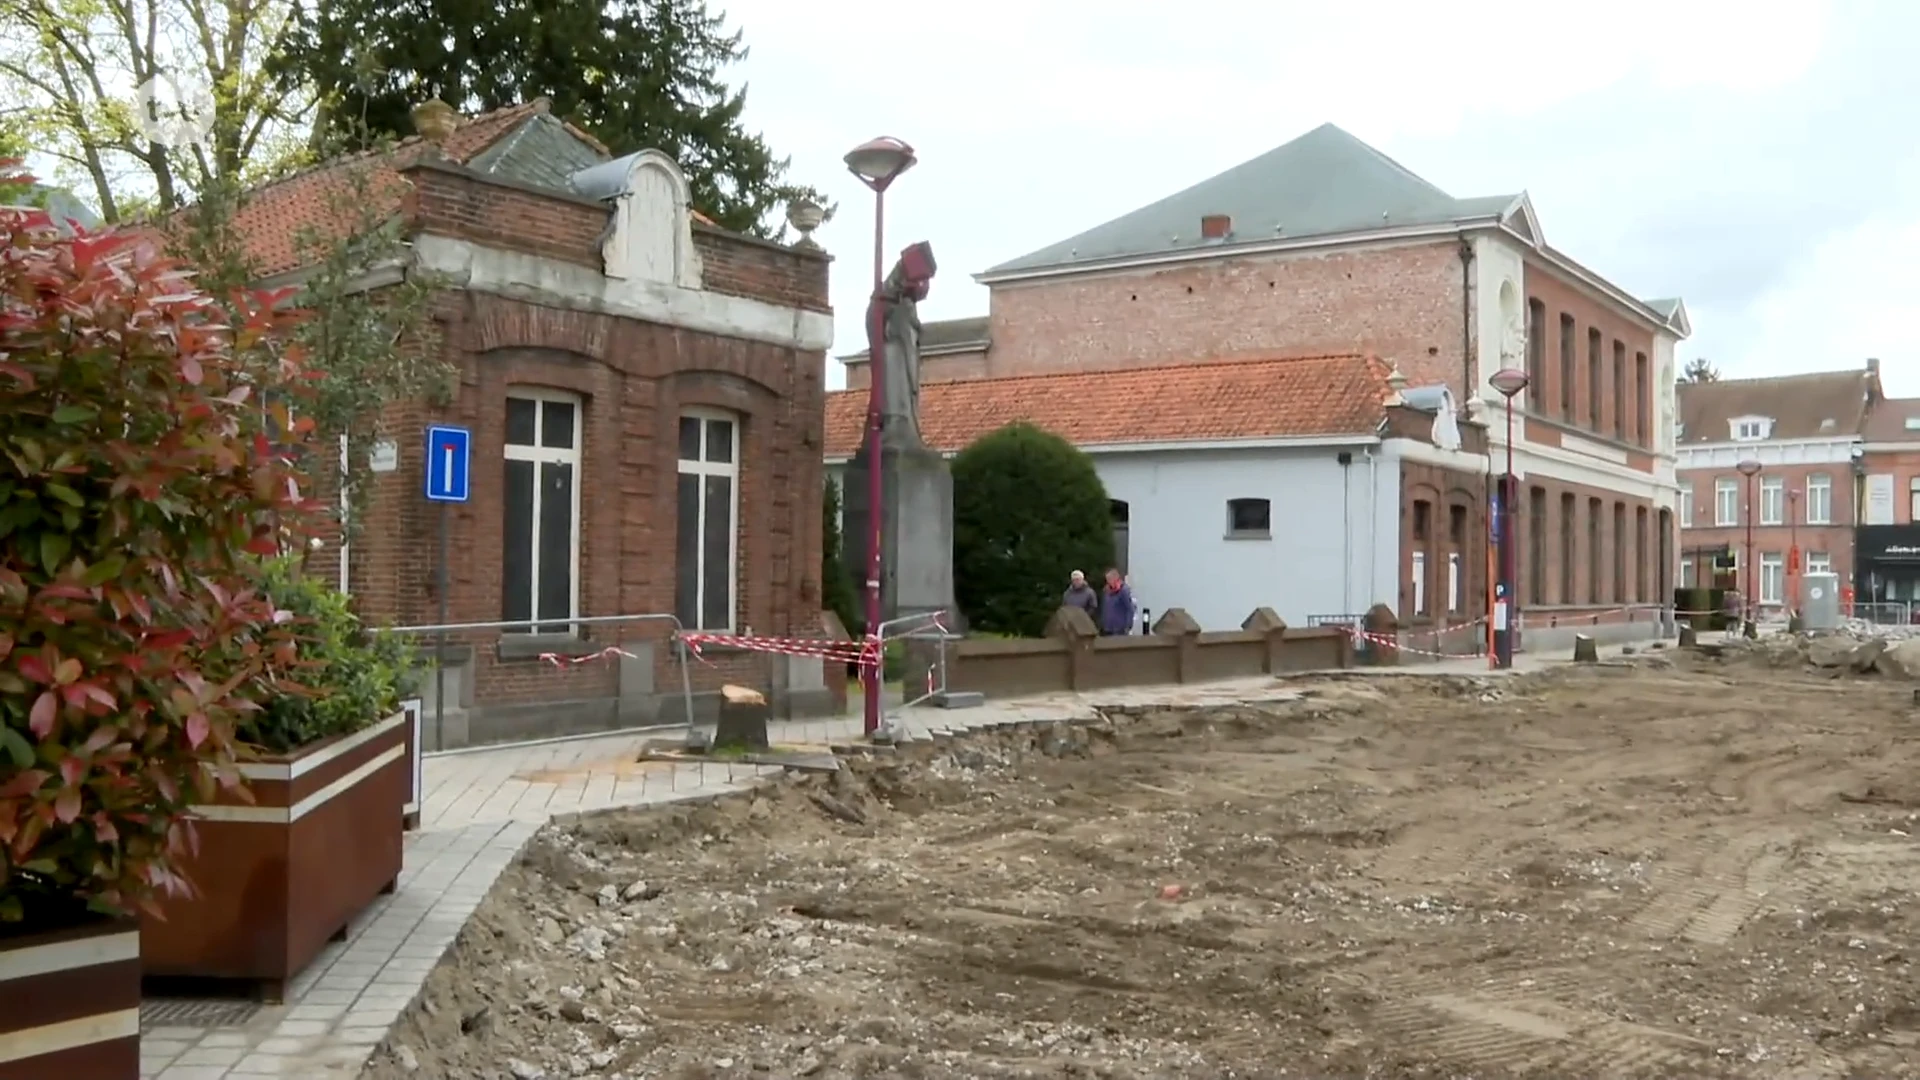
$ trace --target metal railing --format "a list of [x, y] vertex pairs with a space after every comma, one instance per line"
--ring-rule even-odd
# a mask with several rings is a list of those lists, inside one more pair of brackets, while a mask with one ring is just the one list
[[416, 637], [432, 635], [436, 638], [434, 651], [435, 687], [434, 719], [435, 745], [439, 749], [445, 750], [444, 725], [446, 689], [445, 682], [447, 638], [450, 634], [496, 631], [532, 630], [543, 627], [565, 627], [569, 630], [585, 626], [608, 626], [665, 622], [673, 628], [671, 637], [678, 662], [686, 723], [692, 729], [694, 721], [688, 646], [682, 636], [684, 629], [677, 616], [669, 613], [645, 613], [628, 615], [586, 616], [561, 619], [554, 618], [435, 624], [391, 628], [388, 632]]
[[[933, 641], [937, 643], [935, 660], [928, 670], [925, 692], [915, 698], [903, 688], [902, 709], [911, 708], [931, 700], [946, 692], [948, 667], [947, 642], [964, 639], [964, 635], [955, 634], [946, 629], [942, 621], [948, 613], [943, 610], [900, 617], [881, 623], [876, 643], [880, 654], [875, 658], [881, 669], [879, 674], [884, 675], [885, 649], [889, 641]], [[883, 704], [882, 717], [884, 727], [885, 711]]]
[[1889, 626], [1908, 625], [1912, 624], [1914, 605], [1910, 602], [1885, 601], [1881, 602], [1857, 602], [1851, 605], [1847, 613], [1849, 617], [1862, 621], [1874, 626]]
[[1356, 657], [1365, 657], [1369, 651], [1369, 642], [1364, 634], [1365, 626], [1365, 613], [1344, 613], [1342, 614], [1308, 614], [1306, 618], [1308, 628], [1327, 627], [1342, 627], [1356, 632], [1350, 635], [1354, 652]]

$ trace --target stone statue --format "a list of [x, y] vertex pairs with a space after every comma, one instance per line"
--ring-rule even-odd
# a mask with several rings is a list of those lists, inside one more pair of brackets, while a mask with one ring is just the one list
[[1508, 318], [1502, 341], [1500, 356], [1503, 367], [1523, 368], [1527, 339], [1527, 329], [1524, 315], [1516, 310]]
[[918, 415], [920, 384], [920, 340], [922, 325], [917, 314], [917, 303], [927, 297], [937, 267], [930, 245], [924, 241], [908, 247], [885, 280], [877, 302], [882, 305], [881, 322], [882, 341], [880, 352], [883, 364], [882, 438], [895, 445], [922, 446]]

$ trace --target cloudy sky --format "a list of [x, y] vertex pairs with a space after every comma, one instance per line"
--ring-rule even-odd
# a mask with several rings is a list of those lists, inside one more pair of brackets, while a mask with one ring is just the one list
[[840, 320], [836, 353], [859, 348], [859, 306], [870, 282], [871, 198], [838, 162], [847, 148], [878, 133], [907, 138], [922, 160], [890, 196], [888, 250], [928, 238], [943, 266], [925, 317], [984, 315], [988, 297], [969, 275], [1162, 197], [1332, 120], [1456, 196], [1529, 191], [1549, 242], [1640, 296], [1683, 295], [1697, 329], [1681, 356], [1707, 356], [1729, 377], [1852, 367], [1879, 356], [1890, 394], [1920, 395], [1920, 3], [1872, 0], [1755, 5], [1714, 0], [1619, 0], [1605, 8], [1506, 1], [1299, 3], [1294, 0], [973, 0], [966, 4], [717, 0], [748, 37], [749, 120], [793, 160], [793, 174], [838, 198], [841, 214], [816, 235], [838, 257], [832, 282]]

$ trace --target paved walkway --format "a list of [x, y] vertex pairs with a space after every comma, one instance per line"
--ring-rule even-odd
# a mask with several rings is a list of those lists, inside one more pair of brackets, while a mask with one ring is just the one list
[[[408, 835], [403, 871], [395, 894], [382, 898], [352, 926], [347, 942], [333, 945], [293, 984], [286, 1005], [258, 1008], [225, 1002], [148, 1001], [143, 1008], [142, 1080], [245, 1080], [264, 1077], [355, 1078], [498, 877], [536, 830], [558, 815], [714, 796], [744, 789], [780, 769], [723, 763], [640, 763], [632, 760], [642, 742], [663, 737], [656, 733], [624, 734], [433, 756], [424, 763], [426, 794], [420, 831]], [[1262, 677], [1199, 685], [1132, 688], [1088, 694], [1062, 693], [998, 702], [967, 710], [911, 709], [901, 716], [911, 736], [919, 737], [1019, 723], [1054, 722], [1093, 717], [1095, 706], [1228, 704], [1284, 694], [1284, 680]], [[777, 723], [771, 737], [782, 744], [849, 742], [862, 734], [857, 717]], [[1489, 673], [1484, 657], [1376, 671], [1381, 674]], [[1533, 670], [1563, 662], [1522, 656], [1515, 670]]]

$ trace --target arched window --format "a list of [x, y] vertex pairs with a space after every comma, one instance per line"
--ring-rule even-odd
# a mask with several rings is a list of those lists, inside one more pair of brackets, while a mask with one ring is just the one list
[[733, 631], [736, 606], [738, 544], [738, 499], [741, 447], [739, 418], [731, 413], [692, 408], [681, 413], [678, 431], [678, 508], [676, 530], [676, 615], [686, 629]]

